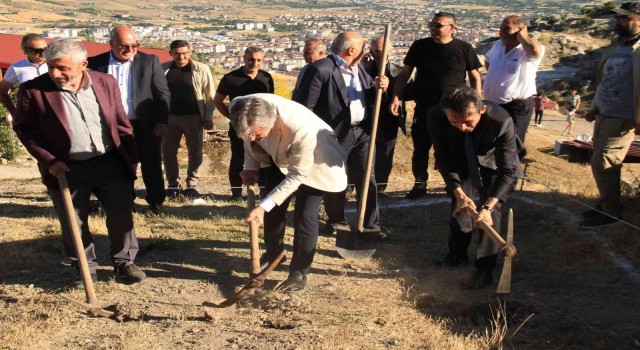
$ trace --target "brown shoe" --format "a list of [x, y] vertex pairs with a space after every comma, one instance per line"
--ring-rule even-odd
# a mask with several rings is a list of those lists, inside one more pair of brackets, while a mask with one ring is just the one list
[[114, 267], [116, 280], [120, 282], [131, 283], [137, 283], [142, 281], [147, 278], [146, 274], [138, 267], [133, 263], [132, 264], [116, 266]]

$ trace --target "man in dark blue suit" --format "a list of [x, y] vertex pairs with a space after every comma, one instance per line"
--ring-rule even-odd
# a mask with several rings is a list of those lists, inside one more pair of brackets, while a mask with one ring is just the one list
[[[386, 90], [388, 83], [388, 77], [377, 77], [375, 82], [360, 63], [364, 52], [364, 38], [357, 33], [347, 32], [337, 35], [331, 46], [332, 54], [309, 65], [292, 99], [306, 106], [333, 128], [338, 140], [347, 153], [347, 175], [355, 184], [359, 200], [362, 189], [363, 176], [366, 170], [367, 154], [370, 142], [370, 135], [376, 86]], [[347, 224], [344, 212], [346, 199], [344, 191], [336, 194], [328, 194], [324, 196], [325, 208], [328, 216], [327, 227], [332, 231], [336, 224]], [[377, 204], [377, 188], [374, 174], [372, 171], [368, 191], [368, 199], [365, 210], [365, 228], [380, 230]]]
[[125, 111], [133, 127], [141, 165], [142, 176], [147, 192], [146, 200], [152, 213], [159, 213], [166, 196], [161, 161], [161, 138], [166, 134], [170, 100], [170, 94], [165, 76], [157, 56], [138, 52], [139, 45], [135, 34], [129, 26], [117, 26], [110, 32], [110, 41], [111, 51], [89, 58], [88, 65], [90, 69], [110, 74], [118, 81]]

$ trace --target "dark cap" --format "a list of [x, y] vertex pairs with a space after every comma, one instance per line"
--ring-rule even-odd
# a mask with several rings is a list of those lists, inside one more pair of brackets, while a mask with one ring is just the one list
[[628, 2], [624, 3], [619, 7], [621, 8], [612, 9], [611, 12], [614, 13], [624, 15], [640, 15], [640, 2], [636, 1], [632, 2]]

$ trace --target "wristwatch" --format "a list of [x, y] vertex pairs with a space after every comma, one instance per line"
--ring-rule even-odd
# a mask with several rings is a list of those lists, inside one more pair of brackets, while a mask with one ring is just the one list
[[481, 210], [487, 210], [491, 212], [495, 211], [494, 210], [494, 208], [489, 206], [485, 204], [480, 207]]

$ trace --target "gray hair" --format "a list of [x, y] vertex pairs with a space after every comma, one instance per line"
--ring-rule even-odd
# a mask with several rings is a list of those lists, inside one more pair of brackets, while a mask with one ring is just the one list
[[261, 98], [252, 96], [235, 99], [230, 107], [230, 121], [234, 128], [239, 138], [247, 139], [251, 133], [250, 127], [254, 126], [262, 128], [271, 128], [274, 126], [277, 116], [277, 110], [273, 105]]
[[61, 38], [55, 40], [48, 45], [43, 54], [43, 57], [48, 61], [53, 61], [64, 58], [71, 58], [74, 62], [79, 63], [87, 60], [87, 50], [81, 43], [75, 40], [67, 38]]
[[332, 52], [336, 54], [340, 54], [346, 52], [348, 49], [353, 48], [359, 49], [358, 45], [362, 45], [362, 39], [356, 37], [349, 40], [345, 40], [345, 33], [341, 33], [336, 36], [330, 47]]
[[32, 48], [32, 45], [33, 41], [45, 40], [45, 38], [40, 34], [32, 33], [28, 33], [22, 37], [21, 44], [21, 48], [24, 52], [25, 51]]
[[523, 16], [517, 15], [510, 15], [506, 17], [505, 17], [503, 21], [506, 21], [512, 23], [517, 27], [521, 27], [526, 26], [526, 22]]
[[467, 86], [456, 88], [450, 90], [445, 93], [440, 101], [440, 105], [442, 109], [449, 109], [456, 113], [467, 115], [472, 111], [472, 105], [478, 111], [482, 108], [483, 104], [482, 98], [476, 90]]
[[305, 41], [305, 45], [314, 44], [316, 44], [316, 49], [321, 52], [326, 52], [326, 46], [325, 42], [321, 38], [315, 37], [316, 38], [312, 38]]
[[261, 52], [264, 53], [264, 51], [262, 48], [255, 46], [250, 46], [245, 49], [244, 54], [245, 56], [249, 54], [257, 52]]

